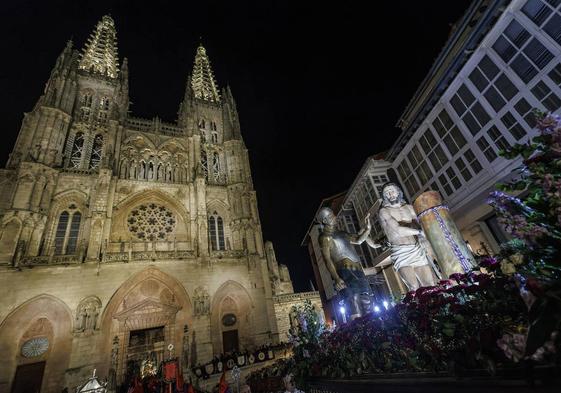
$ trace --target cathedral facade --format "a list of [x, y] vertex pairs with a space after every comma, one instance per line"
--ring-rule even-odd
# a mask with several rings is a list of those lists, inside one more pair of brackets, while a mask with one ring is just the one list
[[286, 341], [290, 306], [306, 296], [321, 307], [317, 293], [294, 294], [287, 266], [278, 265], [271, 242], [264, 243], [246, 147], [242, 138], [235, 101], [229, 88], [219, 90], [204, 47], [198, 47], [176, 123], [136, 118], [129, 114], [128, 73], [126, 57], [119, 66], [115, 22], [106, 15], [98, 24], [80, 53], [69, 42], [58, 58], [42, 95], [31, 112], [26, 113], [14, 148], [5, 169], [0, 169], [0, 344], [2, 359], [0, 370], [0, 392], [16, 391], [34, 379], [42, 392], [59, 392], [65, 387], [71, 390], [95, 370], [116, 385], [123, 383], [128, 371], [149, 354], [161, 360], [168, 354], [166, 347], [173, 343], [173, 355], [180, 358], [184, 368], [210, 360], [214, 355]]

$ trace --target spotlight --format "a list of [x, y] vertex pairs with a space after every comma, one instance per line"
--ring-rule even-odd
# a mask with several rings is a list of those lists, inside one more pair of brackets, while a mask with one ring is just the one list
[[341, 306], [339, 312], [340, 310], [340, 313], [344, 315], [346, 314], [346, 310], [344, 306]]
[[381, 311], [379, 307], [380, 306], [375, 305], [377, 306], [374, 306], [374, 310], [377, 314], [378, 313]]
[[389, 305], [389, 304], [388, 302], [384, 300], [383, 303], [384, 308], [387, 309], [388, 309]]

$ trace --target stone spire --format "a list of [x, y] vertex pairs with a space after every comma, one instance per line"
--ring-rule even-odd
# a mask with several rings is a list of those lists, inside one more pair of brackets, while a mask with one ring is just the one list
[[103, 75], [113, 79], [117, 78], [118, 74], [118, 61], [116, 31], [114, 21], [110, 16], [105, 15], [97, 25], [83, 48], [82, 55], [79, 65], [79, 69], [85, 70], [94, 73]]
[[201, 44], [197, 50], [194, 63], [191, 82], [191, 86], [193, 90], [195, 98], [213, 102], [220, 102], [220, 96], [218, 92], [217, 84], [215, 80], [205, 48]]

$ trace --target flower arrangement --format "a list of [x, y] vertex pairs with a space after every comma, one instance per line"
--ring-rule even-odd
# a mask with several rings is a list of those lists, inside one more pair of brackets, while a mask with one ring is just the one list
[[[546, 353], [543, 345], [555, 348], [560, 346], [557, 332], [561, 329], [561, 118], [556, 115], [536, 112], [538, 134], [527, 143], [515, 145], [500, 154], [505, 158], [521, 160], [520, 175], [516, 180], [506, 184], [499, 185], [500, 191], [491, 192], [489, 202], [496, 212], [501, 223], [514, 239], [501, 246], [501, 251], [497, 257], [497, 263], [502, 273], [515, 276], [522, 295], [528, 307], [529, 324], [527, 330], [522, 336], [524, 340], [517, 336], [507, 337], [500, 342], [501, 347], [516, 360], [523, 358], [536, 359], [536, 353]], [[509, 194], [519, 193], [522, 197], [518, 198]], [[523, 351], [518, 347], [524, 343]], [[521, 355], [513, 355], [521, 351]]]

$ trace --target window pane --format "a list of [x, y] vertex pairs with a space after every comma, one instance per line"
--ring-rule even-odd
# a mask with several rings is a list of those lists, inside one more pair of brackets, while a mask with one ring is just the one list
[[458, 93], [464, 103], [468, 106], [469, 106], [473, 103], [475, 99], [473, 95], [469, 90], [463, 83], [462, 86], [458, 89]]
[[499, 91], [507, 100], [511, 100], [518, 92], [518, 90], [515, 86], [505, 74], [501, 74], [495, 82], [495, 85]]
[[77, 212], [73, 214], [68, 238], [66, 254], [73, 254], [76, 252], [76, 248], [81, 219], [81, 213]]
[[522, 12], [535, 23], [539, 26], [544, 22], [551, 13], [551, 9], [545, 5], [542, 1], [538, 0], [529, 0], [522, 9]]
[[63, 253], [63, 247], [67, 228], [68, 224], [69, 216], [68, 212], [65, 211], [60, 214], [56, 232], [55, 237], [55, 255], [59, 255]]
[[437, 117], [440, 119], [446, 130], [448, 130], [453, 126], [453, 122], [448, 113], [444, 108]]
[[486, 137], [482, 137], [477, 140], [477, 144], [480, 149], [490, 163], [494, 161], [497, 157], [496, 153], [494, 151], [490, 145], [485, 138]]
[[552, 54], [538, 39], [534, 38], [524, 49], [523, 51], [534, 64], [537, 65], [540, 70], [544, 68], [553, 58]]
[[542, 101], [551, 91], [547, 85], [542, 81], [539, 81], [531, 90], [535, 97], [540, 101]]
[[465, 153], [465, 156], [474, 173], [477, 174], [482, 170], [482, 167], [474, 153], [473, 153], [471, 149], [467, 149]]
[[543, 102], [544, 106], [549, 110], [553, 112], [557, 111], [561, 106], [561, 100], [555, 93], [551, 93]]
[[558, 64], [552, 69], [548, 75], [557, 85], [561, 85], [561, 64]]
[[495, 86], [490, 86], [488, 90], [486, 91], [484, 95], [487, 100], [491, 105], [496, 112], [500, 112], [498, 111], [503, 108], [506, 103], [499, 93], [498, 92], [494, 87]]
[[486, 76], [489, 80], [491, 80], [498, 74], [499, 70], [499, 69], [491, 59], [486, 55], [485, 55], [480, 62], [478, 66]]
[[443, 139], [445, 144], [451, 155], [452, 156], [454, 156], [459, 150], [459, 149], [453, 140], [450, 134]]
[[462, 119], [471, 133], [472, 135], [476, 135], [477, 133], [481, 128], [475, 119], [471, 114], [469, 111]]
[[439, 144], [435, 148], [435, 152], [437, 156], [437, 157], [440, 161], [441, 165], [443, 165], [447, 162], [448, 158]]
[[209, 231], [211, 243], [211, 246], [212, 250], [217, 250], [217, 241], [216, 224], [216, 220], [214, 216], [210, 216], [212, 217], [209, 217]]
[[225, 250], [225, 243], [224, 232], [223, 221], [221, 217], [217, 217], [217, 224], [218, 242], [219, 250]]
[[487, 87], [489, 83], [482, 73], [476, 68], [472, 72], [469, 76], [469, 78], [472, 82], [478, 89], [481, 92]]
[[553, 17], [545, 24], [544, 29], [557, 43], [561, 45], [561, 16], [557, 13], [553, 15]]
[[472, 108], [471, 110], [474, 115], [479, 122], [482, 127], [490, 121], [490, 117], [488, 114], [479, 102], [477, 102]]
[[522, 98], [514, 106], [516, 110], [524, 119], [530, 128], [533, 128], [536, 124], [535, 116], [532, 112], [532, 108], [528, 102], [523, 98]]
[[516, 47], [521, 48], [525, 42], [529, 39], [530, 35], [522, 26], [520, 23], [515, 20], [512, 20], [505, 30], [504, 33]]
[[458, 95], [454, 95], [450, 101], [451, 104], [453, 108], [458, 115], [458, 116], [462, 116], [467, 110], [467, 108], [460, 99]]
[[515, 123], [516, 125], [516, 120], [513, 115], [509, 112], [506, 112], [504, 116], [501, 119], [505, 125], [507, 129], [511, 128]]
[[458, 169], [465, 181], [469, 181], [472, 177], [472, 176], [466, 165], [461, 157], [459, 157], [455, 162]]
[[460, 149], [462, 147], [466, 144], [466, 140], [465, 138], [461, 132], [458, 127], [454, 127], [450, 132], [451, 135], [454, 140]]
[[444, 126], [443, 126], [441, 122], [437, 117], [433, 122], [432, 124], [436, 131], [438, 135], [442, 137], [443, 136], [446, 134], [446, 130]]
[[501, 35], [497, 40], [493, 46], [493, 48], [502, 59], [506, 63], [508, 63], [516, 53], [516, 49]]
[[447, 195], [451, 195], [453, 191], [445, 177], [444, 174], [441, 174], [438, 179], [439, 181], [439, 182]]
[[525, 58], [523, 54], [519, 54], [514, 60], [511, 65], [512, 68], [516, 73], [524, 82], [528, 83], [537, 73], [536, 68]]

